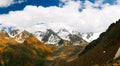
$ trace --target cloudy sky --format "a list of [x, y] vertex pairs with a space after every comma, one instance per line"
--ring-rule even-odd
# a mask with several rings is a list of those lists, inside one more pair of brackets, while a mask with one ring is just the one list
[[110, 24], [117, 21], [120, 17], [120, 0], [0, 0], [0, 24], [16, 26], [22, 29], [27, 29], [31, 31], [36, 30], [42, 30], [46, 28], [53, 28], [51, 29], [57, 30], [61, 28], [64, 28], [70, 30], [76, 30], [82, 32], [102, 32], [106, 30]]

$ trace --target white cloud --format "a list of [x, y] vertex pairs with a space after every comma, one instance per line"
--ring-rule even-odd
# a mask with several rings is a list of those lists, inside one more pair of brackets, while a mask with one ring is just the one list
[[11, 3], [12, 5], [14, 1], [12, 0], [0, 0], [0, 7], [6, 7], [11, 5]]
[[24, 2], [26, 0], [20, 0], [16, 1], [12, 0], [0, 0], [0, 7], [7, 7], [13, 4], [20, 3]]
[[116, 4], [120, 5], [120, 0], [116, 0]]
[[[26, 6], [23, 11], [12, 11], [8, 14], [0, 15], [0, 23], [8, 24], [12, 25], [17, 26], [23, 29], [27, 29], [26, 28], [32, 31], [34, 31], [36, 29], [41, 30], [42, 28], [40, 25], [41, 29], [38, 26], [38, 24], [36, 28], [36, 24], [41, 23], [41, 22], [46, 24], [47, 27], [50, 28], [57, 30], [58, 29], [63, 28], [75, 30], [82, 32], [100, 32], [105, 31], [110, 24], [116, 21], [120, 18], [120, 9], [119, 4], [113, 5], [107, 4], [103, 4], [99, 2], [96, 2], [95, 4], [90, 2], [88, 1], [86, 1], [84, 5], [86, 8], [81, 12], [79, 11], [79, 7], [80, 9], [82, 5], [79, 4], [81, 3], [80, 1], [76, 1], [76, 2], [70, 0], [67, 4], [62, 7], [50, 6], [52, 7], [46, 7], [38, 6], [40, 7], [32, 6]], [[94, 5], [95, 7], [97, 3], [98, 4], [97, 7], [100, 3], [102, 5], [99, 5], [103, 7], [102, 9], [94, 8]], [[46, 28], [44, 24], [43, 28]]]

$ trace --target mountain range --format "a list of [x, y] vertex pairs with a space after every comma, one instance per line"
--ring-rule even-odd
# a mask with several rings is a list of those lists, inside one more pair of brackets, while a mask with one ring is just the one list
[[[43, 63], [49, 63], [45, 61], [50, 61], [50, 59], [52, 59], [51, 61], [56, 64], [57, 63], [61, 62], [62, 60], [67, 61], [71, 60], [76, 59], [82, 48], [80, 47], [88, 45], [89, 42], [85, 41], [82, 37], [82, 36], [83, 35], [76, 31], [75, 33], [75, 31], [71, 33], [67, 30], [65, 29], [61, 29], [57, 32], [53, 31], [52, 29], [48, 29], [45, 31], [41, 31], [29, 32], [26, 30], [22, 30], [12, 26], [8, 26], [0, 25], [0, 39], [1, 45], [0, 49], [1, 55], [0, 55], [2, 59], [0, 59], [1, 61], [1, 65], [6, 65], [11, 66], [14, 64], [12, 63], [13, 61], [15, 66], [21, 65], [19, 66], [29, 66], [27, 65], [34, 66], [39, 66], [46, 65]], [[60, 58], [62, 59], [56, 62], [54, 60], [58, 59], [56, 58]], [[22, 61], [22, 57], [25, 61], [21, 62], [19, 61]], [[65, 60], [64, 59], [70, 58], [71, 56], [71, 59]], [[15, 58], [19, 59], [17, 62], [15, 59]], [[66, 56], [63, 60], [62, 56], [63, 58], [66, 54]], [[90, 35], [89, 37], [93, 36], [94, 35]], [[65, 55], [63, 55], [64, 52]], [[69, 51], [71, 52], [66, 52]], [[5, 58], [4, 56], [5, 54]], [[5, 59], [6, 58], [8, 59]]]
[[[91, 32], [84, 33], [77, 31], [72, 30], [68, 30], [64, 28], [57, 30], [59, 31], [52, 30], [54, 29], [42, 28], [45, 30], [35, 29], [30, 29], [35, 31], [32, 32], [28, 30], [24, 30], [13, 26], [11, 26], [0, 24], [0, 66], [14, 66], [12, 65], [19, 66], [110, 66], [119, 65], [120, 63], [120, 49], [119, 51], [120, 45], [120, 20], [115, 23], [111, 24], [109, 28], [104, 32], [100, 34], [101, 33], [97, 33]], [[41, 24], [38, 24], [37, 27], [41, 26]]]
[[[44, 29], [44, 31], [39, 29], [34, 31], [35, 32], [32, 32], [26, 29], [26, 30], [21, 29], [14, 26], [2, 25], [1, 23], [0, 28], [0, 30], [5, 31], [7, 33], [8, 33], [9, 36], [12, 37], [16, 38], [16, 41], [20, 42], [20, 37], [22, 41], [23, 40], [24, 40], [25, 37], [26, 35], [27, 37], [27, 34], [31, 33], [32, 34], [42, 42], [46, 44], [49, 44], [60, 45], [64, 44], [64, 41], [68, 41], [66, 42], [73, 44], [78, 45], [85, 42], [89, 42], [93, 41], [93, 40], [98, 38], [100, 33], [89, 32], [85, 33], [80, 32], [72, 30], [69, 30], [62, 28], [59, 30], [57, 32], [51, 29]], [[38, 23], [37, 27], [41, 27], [43, 25], [39, 24]], [[25, 32], [28, 32], [25, 36], [23, 33]], [[20, 36], [19, 37], [19, 38], [16, 37]], [[24, 36], [24, 38], [22, 37], [23, 36]], [[20, 35], [22, 34], [24, 35]]]

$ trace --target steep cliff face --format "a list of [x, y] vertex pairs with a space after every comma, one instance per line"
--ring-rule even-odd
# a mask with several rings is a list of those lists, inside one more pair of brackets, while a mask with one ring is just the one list
[[120, 46], [120, 20], [118, 21], [117, 22], [110, 25], [110, 27], [105, 31], [107, 32], [103, 32], [97, 40], [95, 40], [92, 42], [87, 46], [86, 47], [84, 51], [80, 54], [79, 55], [78, 59], [74, 60], [74, 61], [62, 64], [61, 66], [88, 66], [97, 65], [95, 64], [102, 66], [106, 64], [106, 62], [112, 60], [110, 59], [114, 59], [115, 55], [118, 50]]

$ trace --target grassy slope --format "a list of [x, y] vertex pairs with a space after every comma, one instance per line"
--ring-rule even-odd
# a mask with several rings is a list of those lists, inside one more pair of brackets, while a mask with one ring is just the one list
[[45, 59], [53, 52], [51, 48], [47, 46], [42, 43], [36, 38], [33, 36], [28, 37], [25, 41], [25, 42], [20, 44], [15, 41], [15, 40], [4, 35], [0, 34], [0, 66], [43, 66], [44, 62]]
[[61, 64], [65, 62], [69, 62], [77, 58], [79, 54], [84, 48], [84, 46], [78, 46], [80, 45], [73, 46], [75, 45], [70, 45], [68, 46], [52, 46], [52, 47], [54, 50], [53, 54], [52, 52], [51, 58], [45, 61], [45, 66], [59, 66]]

